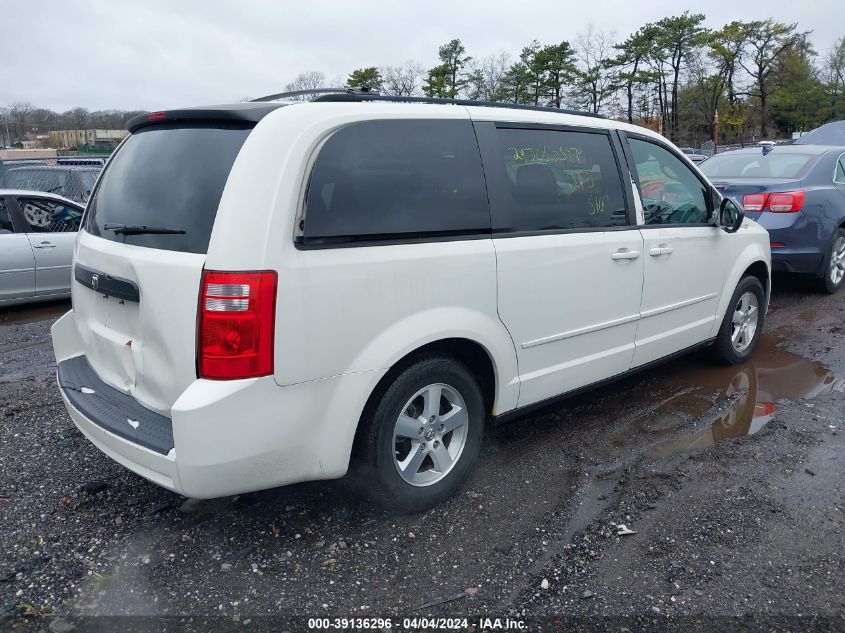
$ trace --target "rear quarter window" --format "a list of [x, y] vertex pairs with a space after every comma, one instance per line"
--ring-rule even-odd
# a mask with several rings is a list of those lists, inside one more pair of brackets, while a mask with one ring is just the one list
[[472, 125], [469, 121], [437, 120], [387, 120], [357, 123], [338, 130], [324, 144], [313, 167], [308, 186], [301, 240], [306, 243], [349, 241], [440, 234], [463, 234], [491, 230], [483, 171]]
[[[151, 248], [205, 254], [207, 250], [221, 196], [235, 159], [252, 127], [209, 125], [182, 127], [168, 125], [146, 128], [130, 136], [111, 159], [91, 199], [85, 219], [84, 230], [104, 239]], [[105, 225], [124, 225], [181, 230], [181, 234], [120, 233], [110, 230]]]

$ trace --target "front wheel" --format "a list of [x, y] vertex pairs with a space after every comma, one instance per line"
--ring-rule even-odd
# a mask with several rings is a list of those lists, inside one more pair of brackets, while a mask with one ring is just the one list
[[741, 364], [749, 358], [756, 346], [763, 328], [765, 303], [765, 292], [761, 283], [756, 277], [746, 276], [741, 279], [732, 296], [714, 345], [714, 351], [718, 359], [726, 364]]
[[827, 293], [832, 294], [838, 291], [842, 286], [845, 279], [845, 229], [839, 228], [833, 238], [827, 260], [822, 280], [822, 289]]
[[383, 393], [378, 401], [360, 423], [364, 424], [357, 457], [358, 475], [365, 477], [366, 495], [382, 505], [403, 511], [414, 512], [425, 510], [445, 500], [459, 488], [468, 474], [479, 452], [485, 419], [484, 401], [477, 381], [464, 365], [448, 357], [431, 357], [419, 361], [403, 370]]

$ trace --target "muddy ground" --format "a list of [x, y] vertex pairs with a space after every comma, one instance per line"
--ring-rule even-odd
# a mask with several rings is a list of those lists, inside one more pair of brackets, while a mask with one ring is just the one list
[[[185, 615], [217, 617], [207, 629], [258, 624], [266, 614], [318, 616], [459, 615], [523, 618], [535, 628], [584, 622], [616, 631], [666, 626], [725, 630], [729, 625], [793, 630], [845, 630], [845, 325], [845, 293], [825, 297], [793, 279], [777, 277], [764, 340], [750, 364], [716, 368], [702, 352], [565, 402], [564, 406], [489, 434], [476, 471], [458, 497], [426, 513], [407, 516], [386, 513], [354, 497], [345, 483], [320, 482], [205, 502], [186, 501], [125, 470], [98, 452], [71, 424], [56, 392], [48, 326], [68, 307], [65, 303], [0, 312], [0, 628], [38, 629], [94, 626], [80, 615]], [[635, 533], [619, 535], [621, 523]]]

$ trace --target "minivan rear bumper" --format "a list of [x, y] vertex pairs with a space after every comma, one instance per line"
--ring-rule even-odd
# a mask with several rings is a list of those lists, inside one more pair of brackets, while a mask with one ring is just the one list
[[[226, 381], [194, 380], [169, 410], [173, 448], [160, 440], [150, 441], [149, 434], [134, 434], [146, 424], [169, 419], [149, 411], [138, 411], [141, 406], [132, 396], [103, 383], [92, 369], [88, 375], [73, 310], [53, 324], [52, 335], [59, 371], [60, 394], [73, 422], [95, 446], [126, 468], [167, 489], [194, 498], [210, 498], [243, 493], [308, 480], [338, 478], [346, 473], [358, 419], [368, 394], [383, 372], [360, 372], [281, 387], [271, 377]], [[99, 395], [101, 400], [84, 400], [83, 386]], [[136, 430], [128, 421], [139, 422]]]

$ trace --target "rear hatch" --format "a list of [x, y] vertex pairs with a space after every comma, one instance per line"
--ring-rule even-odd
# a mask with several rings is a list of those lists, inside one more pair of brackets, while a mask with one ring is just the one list
[[101, 379], [133, 397], [148, 408], [169, 415], [170, 408], [185, 388], [197, 378], [195, 364], [198, 293], [205, 257], [219, 202], [233, 163], [255, 122], [244, 121], [167, 121], [165, 116], [149, 115], [157, 123], [139, 128], [122, 144], [108, 164], [92, 196], [77, 243], [73, 305], [78, 329], [88, 360]]

